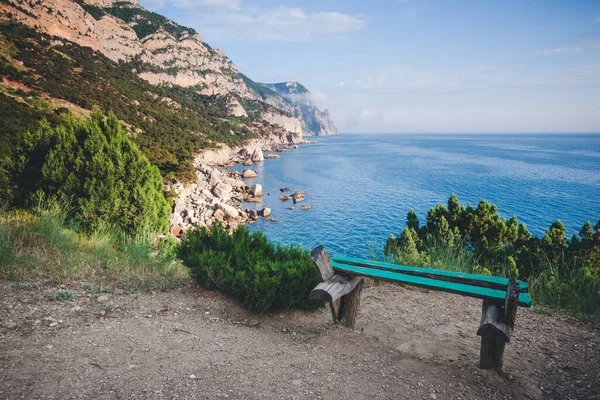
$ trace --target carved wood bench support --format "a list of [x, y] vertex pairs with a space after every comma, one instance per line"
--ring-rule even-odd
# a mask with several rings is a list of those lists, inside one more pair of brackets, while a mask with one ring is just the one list
[[483, 369], [503, 368], [503, 355], [506, 343], [509, 343], [512, 332], [514, 328], [520, 288], [518, 284], [515, 280], [511, 279], [508, 285], [504, 304], [500, 304], [487, 300], [483, 300], [481, 323], [476, 335], [481, 336], [480, 361], [479, 367]]
[[347, 327], [354, 329], [358, 312], [360, 305], [360, 296], [363, 278], [359, 276], [355, 276], [334, 272], [328, 255], [324, 247], [320, 246], [312, 251], [311, 255], [320, 277], [323, 282], [320, 283], [311, 291], [310, 298], [326, 301], [329, 303], [334, 323], [342, 322]]

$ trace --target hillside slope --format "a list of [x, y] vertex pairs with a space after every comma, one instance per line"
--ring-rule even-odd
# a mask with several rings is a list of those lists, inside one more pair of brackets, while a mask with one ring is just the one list
[[189, 88], [202, 95], [229, 96], [227, 102], [232, 106], [225, 109], [234, 116], [246, 116], [243, 103], [256, 101], [267, 103], [275, 107], [253, 117], [257, 120], [279, 125], [294, 134], [311, 133], [306, 127], [311, 125], [302, 122], [302, 114], [296, 119], [293, 107], [289, 106], [287, 99], [273, 92], [266, 101], [256, 89], [257, 85], [246, 77], [242, 76], [223, 50], [215, 49], [203, 40], [195, 30], [180, 25], [159, 14], [146, 10], [133, 0], [0, 0], [0, 17], [32, 27], [40, 33], [58, 37], [101, 53], [109, 59], [124, 66], [152, 85]]
[[192, 159], [200, 149], [217, 147], [221, 144], [239, 145], [251, 138], [273, 138], [280, 142], [282, 137], [292, 142], [301, 141], [302, 125], [291, 113], [268, 104], [245, 83], [253, 81], [241, 77], [233, 63], [220, 51], [205, 43], [193, 29], [185, 28], [162, 16], [145, 10], [134, 1], [88, 0], [52, 0], [44, 1], [0, 0], [0, 94], [3, 100], [0, 113], [14, 116], [14, 120], [4, 121], [2, 135], [5, 139], [0, 150], [0, 158], [9, 152], [10, 147], [21, 133], [43, 117], [52, 123], [58, 123], [56, 116], [68, 110], [76, 115], [86, 115], [95, 105], [106, 111], [112, 110], [128, 127], [140, 147], [161, 170], [165, 178], [176, 178], [191, 181], [196, 180]]

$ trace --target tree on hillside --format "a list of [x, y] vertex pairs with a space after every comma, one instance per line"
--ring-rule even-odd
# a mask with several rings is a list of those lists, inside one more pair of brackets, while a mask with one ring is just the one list
[[93, 229], [104, 224], [114, 226], [130, 233], [144, 230], [153, 232], [164, 231], [168, 228], [170, 209], [163, 193], [161, 176], [159, 171], [124, 133], [117, 118], [111, 113], [106, 119], [101, 112], [94, 112], [90, 119], [82, 121], [70, 119], [55, 129], [43, 123], [39, 129], [27, 133], [14, 152], [10, 183], [14, 194], [12, 200], [13, 206], [22, 207], [42, 199], [58, 199], [69, 202], [74, 208], [73, 217], [87, 229]]

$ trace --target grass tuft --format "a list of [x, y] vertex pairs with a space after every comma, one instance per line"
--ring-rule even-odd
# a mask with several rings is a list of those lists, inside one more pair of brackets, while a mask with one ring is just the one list
[[[574, 265], [569, 265], [562, 263], [560, 268], [546, 255], [542, 255], [541, 273], [530, 279], [530, 290], [536, 309], [541, 313], [549, 313], [556, 309], [566, 310], [575, 314], [578, 318], [591, 322], [600, 322], [600, 279], [599, 270], [588, 267], [578, 268]], [[424, 245], [424, 251], [418, 253], [404, 251], [400, 248], [394, 255], [394, 262], [406, 265], [485, 275], [491, 275], [491, 271], [505, 272], [504, 276], [509, 276], [510, 266], [501, 264], [492, 266], [481, 265], [475, 255], [459, 244], [449, 246], [434, 240], [427, 240]]]
[[139, 234], [135, 236], [126, 236], [120, 231], [107, 226], [103, 226], [88, 234], [82, 233], [69, 222], [69, 209], [58, 202], [51, 204], [39, 204], [30, 212], [16, 211], [8, 212], [0, 210], [0, 279], [10, 279], [25, 291], [30, 282], [43, 281], [48, 284], [61, 284], [71, 281], [85, 281], [89, 291], [122, 290], [128, 291], [135, 290], [164, 290], [178, 287], [189, 280], [188, 272], [175, 257], [175, 241], [167, 239], [157, 239], [148, 234]]

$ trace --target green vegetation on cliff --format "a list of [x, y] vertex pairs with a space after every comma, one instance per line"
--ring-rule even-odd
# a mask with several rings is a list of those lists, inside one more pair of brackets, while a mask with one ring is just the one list
[[408, 212], [405, 229], [398, 239], [391, 235], [387, 241], [384, 253], [393, 256], [396, 262], [403, 264], [528, 279], [531, 283], [534, 300], [549, 305], [600, 317], [600, 219], [594, 226], [588, 221], [576, 236], [568, 238], [563, 224], [558, 220], [551, 225], [542, 238], [533, 237], [523, 222], [519, 224], [516, 215], [507, 220], [500, 217], [497, 206], [482, 200], [477, 207], [461, 205], [454, 194], [448, 200], [447, 206], [441, 204], [429, 210], [426, 223], [422, 226], [413, 209]]
[[[90, 110], [95, 105], [106, 112], [112, 111], [118, 119], [128, 124], [135, 141], [153, 164], [157, 165], [165, 178], [179, 178], [191, 182], [195, 177], [192, 161], [194, 153], [200, 149], [215, 147], [219, 142], [237, 146], [253, 134], [242, 123], [241, 119], [228, 116], [224, 99], [199, 95], [192, 89], [159, 87], [151, 85], [136, 75], [127, 65], [115, 63], [99, 53], [68, 41], [41, 34], [21, 24], [9, 22], [0, 24], [0, 77], [32, 89], [33, 93], [21, 93], [24, 102], [32, 108], [27, 112], [23, 106], [18, 107], [25, 120], [12, 119], [8, 128], [0, 133], [4, 137], [10, 137], [8, 144], [32, 126], [32, 122], [48, 116], [50, 110], [32, 102], [27, 97], [38, 96], [40, 105], [46, 99], [62, 99], [82, 108]], [[15, 102], [0, 102], [0, 114], [10, 113], [15, 107]]]
[[132, 27], [140, 39], [157, 32], [161, 29], [178, 38], [183, 34], [194, 35], [198, 33], [193, 29], [182, 26], [161, 15], [144, 9], [139, 7], [132, 7], [130, 2], [117, 2], [111, 7], [104, 8], [103, 11], [112, 15], [122, 20], [127, 23], [134, 23]]

